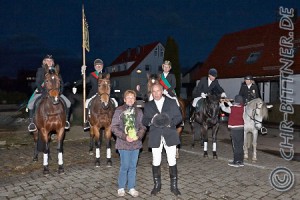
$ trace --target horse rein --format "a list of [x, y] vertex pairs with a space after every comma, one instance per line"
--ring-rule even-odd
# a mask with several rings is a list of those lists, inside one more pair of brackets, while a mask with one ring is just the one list
[[254, 121], [255, 124], [262, 124], [262, 121], [260, 121], [256, 119], [255, 120], [255, 116], [257, 112], [255, 111], [258, 109], [262, 109], [260, 108], [259, 108], [257, 103], [256, 102], [256, 107], [252, 110], [252, 114], [253, 113], [251, 117], [246, 111], [245, 111], [249, 118]]

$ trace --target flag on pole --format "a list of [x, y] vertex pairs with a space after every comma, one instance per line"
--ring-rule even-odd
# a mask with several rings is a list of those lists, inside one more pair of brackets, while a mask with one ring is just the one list
[[84, 11], [83, 9], [83, 18], [84, 22], [83, 29], [83, 48], [85, 48], [89, 53], [90, 48], [89, 43], [89, 36], [88, 25]]

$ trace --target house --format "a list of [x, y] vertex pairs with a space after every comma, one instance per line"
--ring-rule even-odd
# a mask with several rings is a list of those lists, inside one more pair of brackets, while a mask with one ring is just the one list
[[292, 41], [294, 53], [292, 59], [294, 63], [290, 68], [293, 70], [293, 74], [289, 76], [294, 80], [283, 87], [290, 88], [293, 92], [290, 97], [294, 100], [293, 104], [300, 104], [300, 93], [296, 92], [300, 86], [300, 56], [299, 52], [300, 42], [300, 18], [297, 18], [297, 20], [293, 21], [293, 31], [288, 31], [281, 28], [280, 29], [279, 22], [274, 23], [224, 35], [201, 67], [197, 69], [196, 78], [199, 79], [203, 76], [207, 75], [209, 69], [212, 67], [217, 68], [219, 81], [228, 96], [232, 98], [238, 93], [244, 76], [249, 75], [253, 76], [260, 89], [262, 99], [266, 102], [269, 103], [279, 102], [280, 96], [280, 74], [281, 76], [280, 69], [283, 65], [279, 60], [283, 57], [279, 53], [282, 46], [280, 44], [280, 40], [283, 36], [288, 37], [292, 35], [294, 36]]
[[111, 74], [111, 81], [113, 90], [120, 90], [114, 95], [118, 98], [122, 100], [122, 96], [125, 90], [130, 89], [136, 90], [138, 86], [141, 90], [137, 92], [138, 97], [143, 98], [147, 98], [147, 74], [159, 73], [163, 72], [161, 66], [163, 62], [165, 47], [159, 42], [155, 42], [153, 43], [141, 46], [137, 46], [136, 48], [129, 48], [121, 53], [112, 63], [111, 65], [106, 67], [107, 72]]

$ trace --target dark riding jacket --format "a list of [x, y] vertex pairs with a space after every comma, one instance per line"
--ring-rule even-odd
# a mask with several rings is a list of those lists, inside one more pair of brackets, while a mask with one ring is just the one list
[[133, 150], [142, 148], [142, 138], [143, 138], [146, 131], [146, 127], [142, 124], [143, 113], [141, 109], [136, 107], [134, 107], [135, 111], [135, 127], [137, 134], [138, 138], [139, 139], [133, 142], [128, 142], [126, 139], [127, 135], [125, 133], [125, 128], [122, 117], [123, 117], [122, 113], [129, 107], [125, 104], [121, 106], [120, 106], [115, 110], [112, 121], [111, 128], [111, 129], [113, 133], [117, 138], [115, 146], [116, 149], [125, 150]]
[[224, 90], [220, 85], [217, 79], [211, 82], [211, 83], [208, 87], [208, 77], [202, 77], [200, 81], [196, 87], [194, 88], [193, 93], [193, 98], [200, 97], [201, 95], [201, 93], [209, 93], [213, 94], [220, 95], [224, 92]]
[[246, 83], [242, 83], [239, 93], [239, 96], [240, 94], [243, 98], [243, 102], [244, 100], [245, 104], [252, 100], [256, 98], [260, 98], [259, 90], [258, 89], [257, 85], [254, 83], [252, 83], [249, 89]]
[[176, 130], [176, 125], [178, 125], [182, 120], [182, 116], [178, 106], [175, 100], [165, 97], [161, 113], [166, 113], [169, 117], [171, 122], [170, 127], [158, 127], [154, 126], [151, 122], [155, 114], [159, 114], [160, 113], [158, 109], [154, 100], [150, 101], [145, 104], [144, 111], [143, 124], [150, 127], [149, 132], [148, 146], [151, 148], [158, 148], [160, 145], [161, 140], [161, 136], [163, 136], [166, 142], [167, 146], [171, 146], [180, 144], [179, 136]]
[[[37, 93], [40, 93], [45, 94], [46, 91], [43, 86], [44, 81], [46, 72], [44, 67], [41, 67], [37, 69], [36, 77], [36, 81], [35, 84], [37, 88]], [[62, 78], [60, 74], [59, 73], [60, 83], [60, 94], [64, 93], [63, 92], [63, 87], [64, 83]]]
[[[171, 87], [167, 89], [169, 95], [173, 97], [177, 95], [174, 93], [176, 86], [176, 78], [174, 74], [170, 73], [167, 73], [169, 74], [165, 77], [168, 82], [169, 82], [170, 86]], [[161, 76], [164, 76], [164, 73], [162, 73]], [[166, 89], [165, 87], [164, 89]]]

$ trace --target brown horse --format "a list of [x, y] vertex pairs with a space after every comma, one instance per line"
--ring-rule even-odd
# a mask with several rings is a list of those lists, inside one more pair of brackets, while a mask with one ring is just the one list
[[103, 75], [99, 73], [98, 82], [98, 93], [91, 101], [89, 120], [91, 126], [90, 131], [90, 153], [93, 148], [93, 139], [96, 147], [96, 159], [95, 163], [96, 167], [100, 167], [100, 152], [102, 139], [102, 135], [100, 131], [102, 129], [104, 129], [105, 137], [106, 141], [107, 163], [108, 167], [112, 165], [111, 156], [111, 139], [112, 135], [111, 128], [111, 123], [115, 108], [113, 104], [110, 99], [110, 93], [111, 89], [110, 84], [110, 74]]
[[[185, 102], [182, 98], [178, 97], [178, 100], [180, 107], [182, 115], [182, 120], [183, 118], [182, 124], [177, 125], [176, 129], [179, 136], [181, 139], [181, 135], [183, 131], [185, 118], [186, 116], [186, 106]], [[161, 76], [156, 74], [147, 74], [148, 81], [147, 83], [148, 95], [148, 99], [150, 98], [151, 92], [151, 88], [153, 84], [159, 83], [159, 81], [161, 78]], [[179, 158], [179, 147], [177, 147], [177, 150], [176, 157]]]
[[37, 127], [37, 131], [34, 132], [35, 150], [35, 157], [37, 157], [38, 149], [40, 152], [44, 152], [43, 161], [44, 170], [44, 174], [49, 174], [48, 162], [48, 158], [50, 150], [50, 141], [52, 133], [56, 133], [57, 144], [58, 158], [58, 173], [64, 173], [63, 162], [63, 142], [65, 134], [66, 112], [65, 106], [63, 102], [59, 97], [60, 93], [60, 78], [58, 74], [59, 72], [59, 67], [56, 65], [55, 70], [51, 70], [47, 69], [45, 74], [44, 81], [45, 95], [42, 95], [37, 107], [34, 118], [34, 121]]

